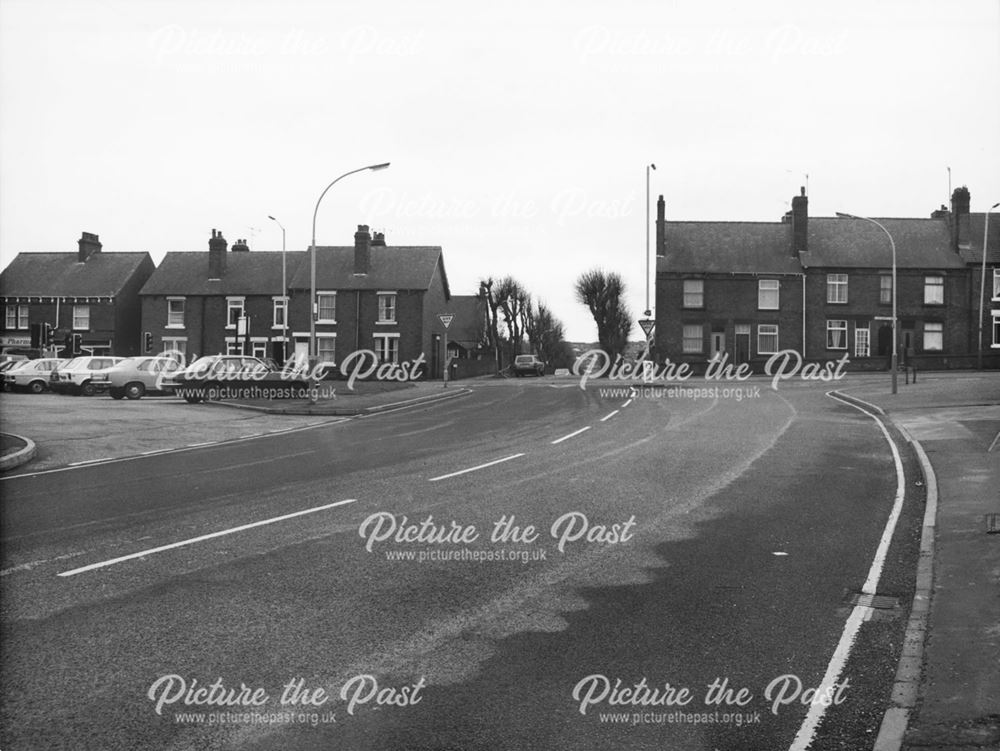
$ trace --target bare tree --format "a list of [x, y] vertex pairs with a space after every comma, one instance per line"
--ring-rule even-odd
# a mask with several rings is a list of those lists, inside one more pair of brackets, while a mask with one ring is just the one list
[[613, 360], [623, 353], [632, 327], [632, 315], [624, 299], [625, 289], [624, 281], [618, 273], [594, 269], [581, 275], [576, 282], [575, 290], [578, 301], [588, 307], [597, 325], [600, 346]]
[[506, 330], [509, 357], [511, 361], [519, 352], [524, 336], [524, 309], [530, 305], [530, 295], [519, 282], [511, 276], [507, 276], [498, 283], [495, 294]]
[[529, 306], [526, 324], [526, 334], [529, 342], [542, 361], [550, 363], [557, 359], [561, 354], [564, 343], [564, 327], [561, 321], [555, 318], [551, 311], [544, 303], [538, 302], [536, 306]]
[[499, 312], [500, 304], [497, 298], [495, 289], [496, 283], [491, 276], [480, 282], [480, 296], [485, 302], [485, 335], [486, 343], [494, 353], [498, 370], [502, 368], [501, 357], [501, 337], [499, 329]]

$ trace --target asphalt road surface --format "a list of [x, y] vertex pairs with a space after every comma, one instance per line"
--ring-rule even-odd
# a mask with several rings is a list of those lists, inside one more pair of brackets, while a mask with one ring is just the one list
[[600, 388], [536, 381], [479, 385], [469, 397], [437, 405], [223, 445], [2, 479], [2, 729], [4, 749], [652, 749], [749, 751], [789, 748], [809, 711], [807, 688], [819, 686], [845, 627], [845, 594], [861, 590], [897, 491], [892, 456], [875, 423], [813, 387], [751, 385], [741, 399], [600, 392]]

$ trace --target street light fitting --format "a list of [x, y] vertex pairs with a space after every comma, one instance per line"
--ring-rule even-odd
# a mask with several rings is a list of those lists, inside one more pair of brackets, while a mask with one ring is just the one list
[[389, 167], [391, 163], [388, 162], [369, 166], [368, 169], [373, 171], [378, 170], [385, 169]]

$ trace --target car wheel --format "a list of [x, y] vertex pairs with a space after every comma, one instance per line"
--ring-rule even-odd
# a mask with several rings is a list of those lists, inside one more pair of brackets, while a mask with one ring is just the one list
[[196, 396], [185, 396], [185, 401], [190, 404], [196, 404], [201, 402], [201, 398]]
[[2, 387], [4, 392], [10, 392], [14, 389], [10, 383], [4, 382]]
[[136, 400], [141, 398], [145, 393], [145, 389], [144, 384], [137, 382], [126, 384], [124, 392], [126, 397], [131, 400]]
[[90, 381], [86, 381], [79, 387], [79, 391], [80, 395], [85, 396], [94, 396], [96, 393], [96, 387]]
[[124, 398], [125, 394], [124, 390], [120, 388], [113, 388], [109, 388], [109, 394], [112, 398], [116, 400], [120, 400]]
[[34, 394], [42, 393], [45, 389], [45, 383], [36, 380], [31, 382], [28, 387], [30, 392]]

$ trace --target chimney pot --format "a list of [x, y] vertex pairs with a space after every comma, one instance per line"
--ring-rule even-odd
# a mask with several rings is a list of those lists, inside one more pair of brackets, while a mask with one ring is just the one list
[[86, 262], [90, 256], [101, 251], [102, 246], [96, 233], [82, 232], [80, 240], [78, 240], [78, 262]]
[[368, 225], [358, 225], [358, 230], [355, 234], [354, 269], [355, 275], [363, 275], [368, 273], [370, 268], [370, 260], [372, 240]]
[[793, 197], [791, 215], [792, 243], [792, 255], [798, 258], [798, 254], [808, 251], [808, 199], [805, 193], [805, 188], [801, 187], [799, 196]]
[[226, 259], [227, 243], [221, 231], [217, 232], [214, 228], [212, 231], [212, 237], [209, 241], [209, 279], [221, 279], [225, 271], [226, 265]]

